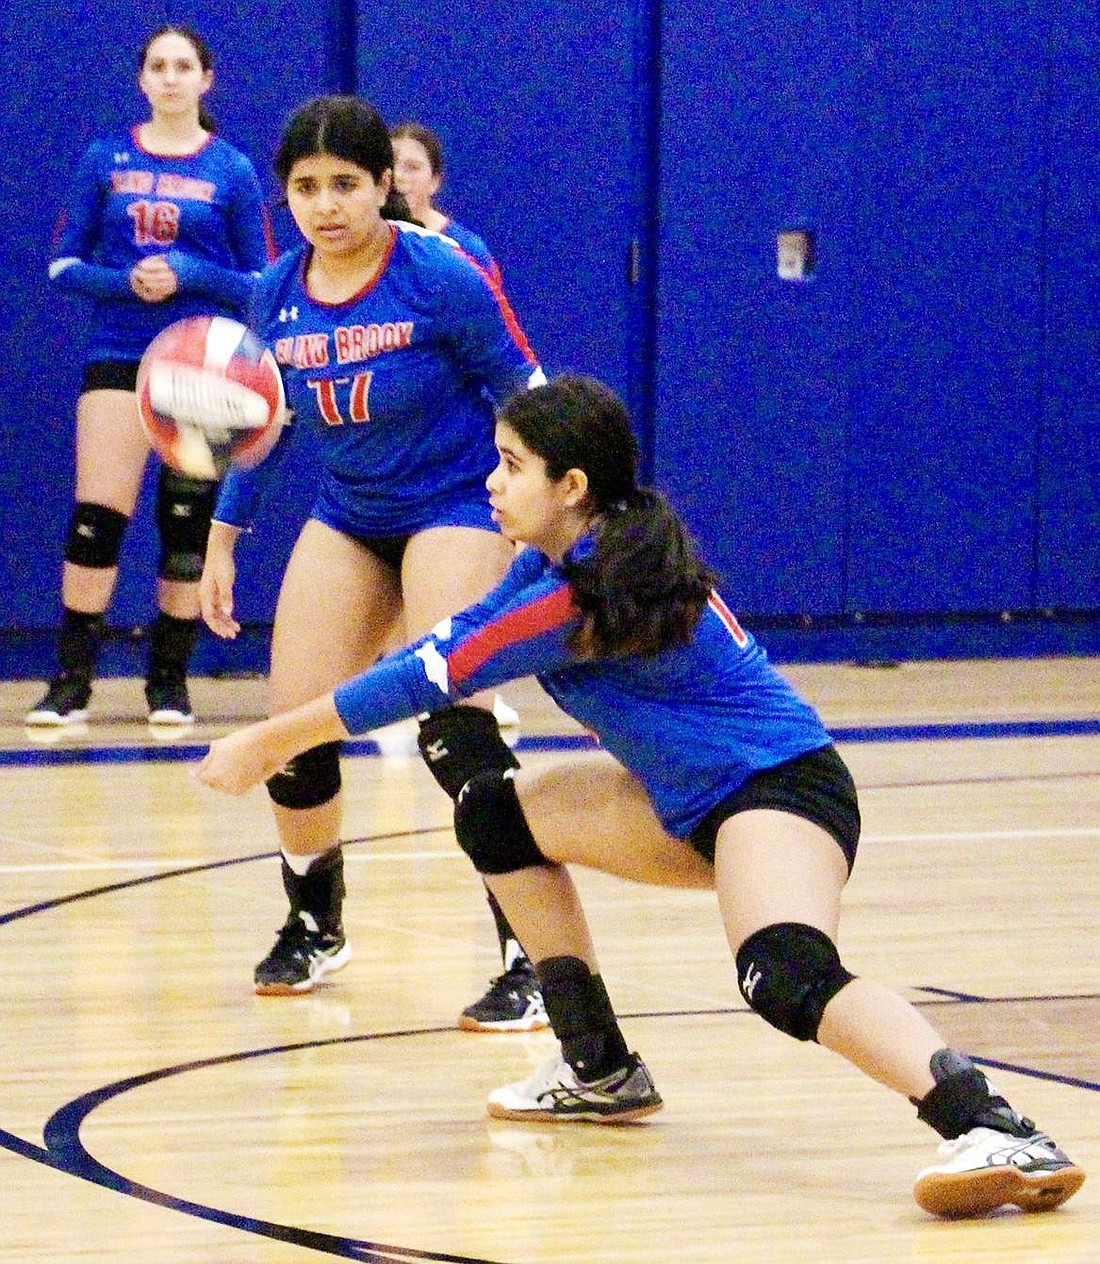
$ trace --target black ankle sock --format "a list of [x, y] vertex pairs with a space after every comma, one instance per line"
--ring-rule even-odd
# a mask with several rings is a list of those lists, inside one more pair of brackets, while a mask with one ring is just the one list
[[70, 678], [83, 678], [90, 682], [94, 672], [104, 625], [104, 616], [100, 613], [84, 613], [64, 607], [57, 641], [57, 652], [60, 674]]
[[589, 1082], [599, 1079], [622, 1067], [630, 1055], [601, 976], [593, 974], [581, 959], [570, 956], [546, 958], [537, 967], [543, 998], [552, 1027], [561, 1044], [563, 1057], [581, 1080]]
[[514, 965], [527, 961], [526, 955], [492, 892], [486, 886], [486, 895], [494, 920], [503, 964], [506, 970], [511, 969]]
[[306, 913], [316, 922], [318, 931], [337, 935], [342, 933], [342, 906], [346, 891], [343, 873], [342, 849], [339, 845], [316, 857], [305, 875], [296, 875], [283, 857], [282, 864], [282, 877], [292, 916]]
[[155, 683], [180, 681], [186, 677], [189, 662], [199, 631], [199, 619], [181, 619], [159, 612], [150, 634], [149, 649], [148, 680]]
[[975, 1127], [987, 1127], [1016, 1136], [1029, 1136], [1034, 1130], [1034, 1124], [1014, 1111], [1005, 1099], [992, 1088], [982, 1071], [968, 1058], [950, 1049], [944, 1048], [932, 1056], [930, 1066], [936, 1085], [921, 1099], [910, 1099], [918, 1109], [918, 1117], [946, 1139], [955, 1139]]

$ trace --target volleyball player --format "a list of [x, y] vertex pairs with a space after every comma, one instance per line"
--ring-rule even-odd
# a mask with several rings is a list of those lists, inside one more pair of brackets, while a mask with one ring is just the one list
[[[139, 55], [139, 84], [150, 105], [150, 118], [135, 128], [92, 142], [79, 164], [48, 274], [60, 289], [92, 300], [86, 364], [77, 410], [76, 499], [65, 546], [62, 585], [62, 618], [57, 640], [57, 669], [42, 700], [25, 717], [27, 724], [61, 726], [86, 720], [105, 614], [115, 587], [123, 538], [138, 496], [150, 448], [138, 421], [135, 392], [138, 364], [148, 343], [169, 324], [196, 313], [242, 317], [254, 279], [273, 255], [258, 177], [247, 157], [217, 135], [202, 100], [214, 82], [210, 49], [194, 30], [166, 25], [150, 35]], [[163, 466], [157, 483], [156, 516], [161, 545], [157, 591], [158, 613], [151, 630], [145, 691], [151, 724], [170, 725], [193, 723], [186, 673], [199, 626], [198, 584], [216, 488]]]
[[922, 1208], [947, 1216], [981, 1214], [1010, 1202], [1032, 1211], [1052, 1209], [1079, 1189], [1085, 1175], [1043, 1131], [1013, 1109], [972, 1061], [949, 1047], [921, 1014], [900, 995], [847, 971], [836, 948], [841, 896], [855, 857], [861, 823], [853, 780], [816, 713], [783, 679], [722, 600], [678, 518], [659, 494], [636, 484], [636, 449], [627, 414], [614, 394], [592, 379], [565, 377], [509, 400], [495, 427], [499, 461], [487, 482], [495, 516], [506, 536], [528, 543], [497, 590], [411, 647], [311, 703], [215, 742], [197, 773], [201, 782], [240, 793], [317, 741], [334, 741], [423, 710], [440, 717], [467, 694], [533, 672], [560, 706], [597, 735], [614, 760], [574, 762], [540, 771], [494, 770], [472, 779], [457, 804], [456, 834], [534, 959], [559, 1049], [534, 1075], [491, 1092], [489, 1114], [513, 1120], [613, 1123], [643, 1118], [663, 1105], [642, 1058], [628, 1049], [601, 977], [587, 922], [567, 866], [572, 863], [655, 885], [715, 888], [743, 998], [767, 1022], [794, 1039], [818, 1042], [912, 1102], [920, 1118], [944, 1138], [937, 1161], [918, 1174], [914, 1193]]
[[400, 123], [390, 130], [394, 151], [394, 181], [398, 190], [403, 193], [414, 217], [428, 229], [447, 235], [453, 240], [499, 283], [502, 273], [483, 238], [437, 207], [435, 201], [444, 180], [444, 157], [442, 141], [434, 131], [421, 123], [409, 120]]
[[[393, 151], [387, 128], [372, 105], [356, 97], [324, 96], [306, 103], [287, 121], [274, 164], [303, 241], [263, 273], [249, 320], [280, 362], [295, 419], [271, 455], [254, 470], [229, 472], [218, 500], [201, 587], [203, 614], [215, 634], [232, 637], [239, 629], [232, 613], [235, 541], [280, 475], [295, 437], [317, 443], [322, 473], [315, 503], [294, 547], [276, 603], [269, 688], [273, 712], [284, 712], [370, 664], [401, 629], [416, 637], [494, 586], [514, 552], [492, 521], [483, 481], [494, 464], [493, 403], [543, 378], [525, 336], [497, 284], [447, 238], [381, 214], [393, 182]], [[265, 995], [300, 995], [346, 964], [351, 953], [341, 918], [345, 891], [339, 835], [342, 818], [339, 743], [334, 740], [307, 749], [267, 782], [282, 850], [282, 876], [290, 910], [273, 946], [255, 969], [255, 991]], [[418, 740], [429, 769], [453, 800], [473, 775], [517, 764], [492, 714], [490, 692], [423, 724]], [[524, 977], [494, 984], [459, 1022], [477, 1030], [530, 1030], [547, 1024], [534, 972], [520, 951]], [[502, 944], [515, 938], [491, 900]]]

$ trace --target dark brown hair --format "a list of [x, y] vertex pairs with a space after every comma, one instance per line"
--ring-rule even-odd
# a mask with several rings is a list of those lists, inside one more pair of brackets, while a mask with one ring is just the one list
[[573, 648], [598, 654], [635, 653], [650, 655], [690, 641], [713, 587], [715, 575], [702, 563], [686, 528], [660, 491], [636, 484], [638, 451], [628, 412], [614, 392], [594, 378], [568, 374], [511, 397], [499, 414], [499, 421], [514, 431], [527, 449], [545, 462], [547, 477], [557, 482], [571, 469], [583, 470], [588, 479], [587, 505], [595, 520], [595, 551], [581, 561], [565, 561], [564, 570], [586, 624], [574, 638]]

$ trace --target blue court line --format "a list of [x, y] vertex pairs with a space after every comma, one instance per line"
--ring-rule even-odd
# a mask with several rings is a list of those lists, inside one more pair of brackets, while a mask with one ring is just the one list
[[[828, 730], [838, 743], [862, 743], [1093, 735], [1100, 734], [1100, 718], [1049, 720], [960, 722], [956, 723], [835, 727]], [[198, 761], [205, 753], [209, 744], [190, 742], [169, 746], [127, 745], [94, 747], [30, 748], [0, 751], [0, 766], [61, 766], [79, 764], [182, 762]], [[512, 748], [519, 752], [543, 752], [598, 749], [598, 743], [586, 734], [521, 737]], [[353, 739], [342, 744], [346, 755], [380, 756], [383, 752], [373, 739]]]

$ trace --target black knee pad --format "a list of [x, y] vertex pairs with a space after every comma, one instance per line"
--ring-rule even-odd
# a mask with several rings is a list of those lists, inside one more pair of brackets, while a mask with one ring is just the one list
[[342, 787], [339, 759], [340, 742], [331, 742], [314, 747], [293, 758], [284, 768], [267, 780], [266, 785], [272, 801], [279, 806], [291, 809], [307, 809], [323, 805], [335, 797]]
[[467, 783], [455, 806], [455, 831], [459, 844], [480, 874], [507, 874], [535, 865], [546, 866], [551, 864], [540, 851], [531, 831], [516, 792], [512, 770], [478, 774]]
[[520, 766], [501, 736], [498, 723], [491, 713], [483, 708], [465, 705], [452, 705], [433, 713], [421, 722], [418, 738], [419, 750], [430, 772], [449, 797], [456, 801], [469, 780], [480, 773], [493, 772], [501, 773]]
[[166, 466], [162, 466], [158, 480], [156, 503], [156, 519], [161, 542], [159, 573], [161, 578], [174, 581], [195, 582], [201, 578], [208, 536], [216, 499], [217, 484], [210, 481], [190, 478]]
[[64, 557], [70, 563], [90, 568], [105, 569], [114, 567], [118, 562], [124, 534], [129, 520], [127, 515], [109, 507], [89, 502], [79, 502], [75, 507], [70, 522]]
[[759, 930], [745, 940], [736, 955], [739, 988], [746, 1002], [773, 1027], [802, 1041], [815, 1040], [825, 1006], [853, 977], [842, 965], [836, 947], [828, 936], [816, 928], [801, 923], [778, 923]]

